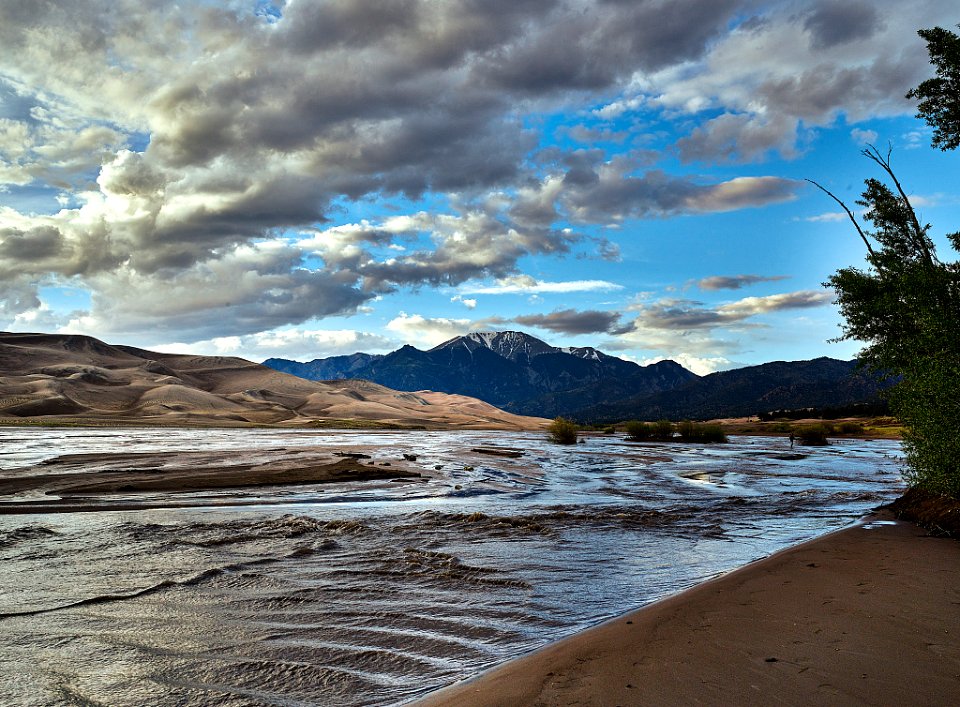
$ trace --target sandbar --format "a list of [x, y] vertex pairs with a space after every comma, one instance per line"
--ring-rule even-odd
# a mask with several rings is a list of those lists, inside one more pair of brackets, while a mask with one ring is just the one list
[[861, 523], [799, 545], [555, 643], [468, 680], [433, 693], [417, 703], [421, 707], [489, 705], [869, 705], [891, 704], [934, 705], [955, 704], [960, 693], [960, 541], [929, 536], [925, 530], [882, 511]]

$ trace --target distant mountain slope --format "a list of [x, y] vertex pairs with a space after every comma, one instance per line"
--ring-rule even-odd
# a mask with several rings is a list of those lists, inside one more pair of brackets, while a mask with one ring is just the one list
[[383, 356], [357, 354], [299, 363], [282, 359], [268, 359], [264, 364], [283, 371], [315, 380], [350, 377], [364, 378], [398, 390], [429, 390], [473, 396], [512, 412], [549, 417], [573, 414], [584, 407], [633, 396], [671, 390], [698, 377], [670, 360], [645, 367], [589, 348], [557, 348], [523, 332], [477, 332], [455, 338], [425, 352], [408, 345]]
[[602, 423], [627, 419], [701, 419], [750, 415], [773, 410], [846, 405], [873, 400], [885, 386], [869, 375], [858, 370], [856, 363], [826, 358], [794, 362], [775, 362], [699, 377], [671, 360], [644, 366], [606, 354], [591, 347], [557, 348], [522, 332], [477, 332], [451, 339], [426, 352], [407, 345], [387, 355], [356, 354], [300, 363], [283, 359], [269, 359], [265, 365], [310, 379], [364, 378], [397, 390], [431, 390], [473, 396], [515, 413], [545, 417], [564, 415], [583, 421]]
[[710, 374], [667, 393], [637, 396], [586, 407], [578, 412], [578, 418], [599, 423], [633, 418], [651, 420], [663, 418], [676, 419], [683, 418], [704, 419], [753, 415], [763, 411], [844, 405], [873, 400], [885, 386], [874, 377], [859, 370], [856, 361], [843, 361], [827, 358], [819, 358], [810, 361], [776, 362]]
[[356, 372], [362, 370], [372, 362], [383, 356], [361, 353], [356, 353], [351, 355], [333, 357], [325, 359], [317, 359], [308, 363], [302, 363], [280, 358], [271, 358], [264, 361], [262, 365], [287, 373], [311, 380], [329, 380], [353, 378], [363, 378]]
[[532, 429], [541, 427], [545, 421], [513, 415], [473, 398], [432, 393], [399, 392], [361, 379], [323, 383], [306, 380], [239, 358], [156, 353], [126, 346], [113, 346], [87, 336], [0, 333], [0, 419], [46, 418], [94, 422], [148, 422], [158, 424], [265, 424], [304, 425], [326, 419], [370, 420], [407, 426], [418, 425], [438, 427]]

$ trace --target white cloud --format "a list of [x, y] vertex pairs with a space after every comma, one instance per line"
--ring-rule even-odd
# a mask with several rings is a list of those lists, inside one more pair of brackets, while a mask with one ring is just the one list
[[820, 214], [802, 218], [803, 221], [815, 223], [828, 222], [838, 222], [847, 220], [848, 218], [847, 214], [840, 212], [828, 212]]
[[388, 330], [397, 333], [406, 344], [412, 342], [419, 346], [432, 347], [440, 344], [452, 338], [468, 333], [473, 327], [473, 323], [470, 319], [426, 318], [418, 314], [408, 314], [401, 312], [399, 316], [390, 321], [386, 326]]
[[624, 327], [623, 333], [603, 345], [612, 350], [621, 350], [654, 352], [656, 357], [689, 362], [691, 370], [698, 371], [720, 370], [733, 360], [729, 357], [745, 350], [751, 340], [751, 332], [766, 328], [766, 324], [756, 318], [779, 312], [808, 309], [828, 305], [833, 299], [833, 294], [822, 290], [802, 290], [760, 297], [748, 297], [719, 305], [710, 306], [698, 301], [675, 298], [663, 298], [648, 302], [638, 301], [627, 308], [638, 313], [628, 327]]
[[829, 304], [836, 298], [832, 292], [822, 290], [816, 291], [806, 290], [759, 297], [747, 297], [732, 303], [726, 304], [717, 308], [718, 312], [725, 316], [736, 319], [741, 319], [765, 313], [790, 309], [802, 309], [823, 306]]
[[377, 352], [388, 351], [395, 347], [394, 342], [378, 335], [352, 330], [279, 329], [241, 336], [218, 337], [191, 343], [163, 343], [153, 346], [154, 351], [208, 355], [236, 356], [257, 362], [273, 357], [304, 361], [359, 352]]
[[867, 129], [853, 128], [850, 132], [851, 139], [859, 145], [863, 146], [876, 143], [879, 136], [877, 132], [873, 130]]
[[692, 355], [685, 353], [680, 353], [670, 356], [661, 356], [643, 359], [637, 362], [644, 366], [667, 360], [672, 360], [694, 373], [702, 376], [715, 372], [730, 369], [736, 367], [735, 363], [723, 356], [711, 357], [705, 357]]
[[451, 298], [450, 302], [459, 302], [463, 304], [466, 308], [472, 310], [477, 307], [477, 300], [475, 299], [464, 298], [460, 295], [456, 295]]
[[501, 294], [531, 294], [562, 293], [621, 290], [623, 286], [602, 280], [551, 281], [539, 281], [526, 275], [503, 278], [496, 285], [482, 286], [461, 286], [463, 293], [496, 295]]

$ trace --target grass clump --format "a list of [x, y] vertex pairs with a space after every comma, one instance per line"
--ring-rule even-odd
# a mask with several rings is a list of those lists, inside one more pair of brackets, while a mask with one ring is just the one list
[[577, 443], [579, 428], [577, 424], [572, 421], [562, 417], [556, 417], [550, 424], [548, 428], [549, 438], [552, 442], [559, 444], [571, 445]]
[[809, 446], [824, 446], [828, 445], [828, 441], [827, 436], [829, 432], [825, 426], [821, 425], [811, 425], [813, 426], [802, 427], [795, 432], [799, 444]]
[[708, 424], [698, 423], [687, 420], [679, 423], [678, 430], [681, 439], [688, 442], [724, 443], [728, 441], [725, 433], [720, 425], [716, 424]]

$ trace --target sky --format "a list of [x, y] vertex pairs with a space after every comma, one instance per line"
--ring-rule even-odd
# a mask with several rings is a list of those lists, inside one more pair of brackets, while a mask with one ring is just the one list
[[863, 264], [863, 245], [837, 204], [804, 180], [816, 180], [854, 208], [865, 178], [881, 175], [859, 152], [870, 143], [891, 151], [892, 164], [945, 257], [952, 255], [943, 234], [960, 230], [959, 156], [930, 148], [931, 132], [904, 94], [933, 73], [917, 29], [960, 23], [955, 0], [867, 1], [660, 0], [180, 0], [4, 1], [0, 3], [0, 330], [82, 333], [114, 343], [165, 351], [305, 360], [361, 351], [381, 354], [408, 343], [423, 349], [469, 331], [520, 329], [558, 346], [589, 346], [642, 363], [672, 358], [699, 374], [774, 360], [855, 357], [859, 343], [837, 341], [841, 320], [825, 281], [838, 268]]

